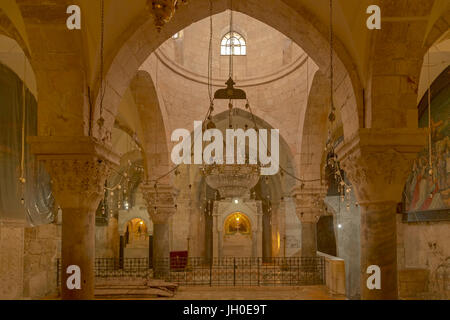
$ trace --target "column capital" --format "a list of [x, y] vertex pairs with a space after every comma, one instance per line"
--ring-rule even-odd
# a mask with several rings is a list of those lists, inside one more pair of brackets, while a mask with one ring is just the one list
[[411, 166], [418, 153], [423, 149], [426, 144], [426, 130], [420, 129], [389, 129], [375, 128], [373, 129], [360, 129], [358, 134], [345, 143], [340, 145], [336, 150], [341, 165], [350, 181], [355, 187], [354, 189], [360, 204], [379, 202], [392, 202], [396, 203], [400, 200], [401, 194], [408, 176], [411, 171]]
[[297, 185], [292, 189], [291, 194], [295, 202], [296, 209], [296, 213], [298, 217], [301, 222], [310, 223], [317, 223], [324, 210], [324, 201], [327, 191], [327, 186], [316, 183], [306, 183], [301, 185]]
[[104, 183], [112, 168], [119, 164], [119, 156], [114, 153], [111, 149], [99, 143], [94, 138], [81, 136], [79, 137], [52, 137], [30, 137], [28, 140], [31, 145], [31, 152], [36, 155], [37, 160], [43, 162], [51, 178], [52, 188], [56, 201], [63, 209], [72, 208], [86, 208], [94, 211], [104, 193]]
[[150, 216], [154, 224], [162, 224], [167, 223], [170, 217], [174, 215], [176, 211], [176, 207], [175, 200], [178, 194], [178, 190], [170, 185], [164, 184], [156, 185], [144, 184], [140, 187], [144, 198], [147, 204], [147, 209]]

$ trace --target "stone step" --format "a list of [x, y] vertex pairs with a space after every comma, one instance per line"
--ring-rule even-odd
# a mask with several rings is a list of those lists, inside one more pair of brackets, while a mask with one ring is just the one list
[[144, 287], [145, 286], [140, 287], [120, 286], [115, 286], [111, 287], [95, 287], [95, 296], [98, 297], [173, 297], [175, 294], [175, 292], [164, 288]]
[[173, 297], [178, 287], [177, 284], [155, 279], [126, 279], [102, 279], [102, 281], [96, 281], [95, 291], [95, 295], [99, 297]]

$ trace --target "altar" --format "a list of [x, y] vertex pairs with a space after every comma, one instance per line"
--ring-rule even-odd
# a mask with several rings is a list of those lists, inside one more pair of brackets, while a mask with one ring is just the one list
[[242, 199], [227, 199], [214, 202], [213, 219], [213, 257], [262, 257], [262, 204], [260, 200]]

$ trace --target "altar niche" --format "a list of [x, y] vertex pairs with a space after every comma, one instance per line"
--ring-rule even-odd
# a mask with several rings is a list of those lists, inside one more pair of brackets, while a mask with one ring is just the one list
[[261, 202], [257, 200], [243, 199], [228, 199], [214, 202], [213, 225], [213, 256], [218, 258], [227, 257], [262, 257], [262, 213]]
[[224, 256], [243, 257], [248, 257], [252, 256], [252, 244], [251, 223], [248, 217], [244, 214], [240, 212], [236, 212], [231, 214], [226, 218], [224, 226], [223, 253]]

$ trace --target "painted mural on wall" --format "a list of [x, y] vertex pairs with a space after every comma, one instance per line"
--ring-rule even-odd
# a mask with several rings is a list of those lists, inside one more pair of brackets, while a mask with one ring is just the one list
[[[413, 170], [407, 182], [404, 193], [404, 199], [405, 207], [407, 212], [415, 212], [441, 210], [446, 210], [450, 209], [450, 86], [446, 86], [437, 96], [433, 97], [431, 107], [432, 149], [432, 170], [430, 170], [429, 161], [429, 152], [427, 148], [420, 153], [413, 165]], [[419, 126], [423, 128], [428, 127], [428, 112], [425, 111], [419, 122]]]

